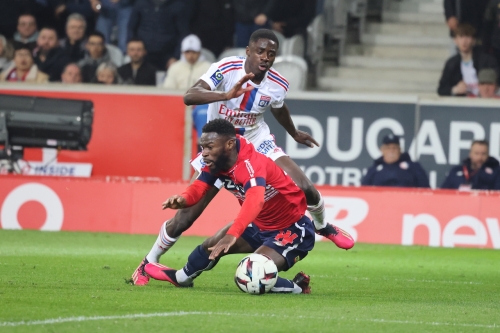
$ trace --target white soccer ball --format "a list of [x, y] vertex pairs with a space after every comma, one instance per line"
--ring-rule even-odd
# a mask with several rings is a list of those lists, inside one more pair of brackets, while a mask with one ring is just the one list
[[278, 276], [278, 271], [277, 267], [272, 259], [265, 255], [252, 253], [241, 260], [237, 267], [234, 280], [239, 289], [244, 292], [251, 294], [263, 294], [268, 292], [275, 286]]

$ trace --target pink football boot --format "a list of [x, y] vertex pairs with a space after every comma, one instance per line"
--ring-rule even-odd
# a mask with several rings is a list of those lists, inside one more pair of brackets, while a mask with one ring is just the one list
[[351, 235], [342, 229], [338, 227], [331, 224], [327, 223], [327, 225], [324, 229], [316, 230], [316, 233], [331, 240], [339, 248], [347, 250], [352, 248], [354, 246], [355, 242]]

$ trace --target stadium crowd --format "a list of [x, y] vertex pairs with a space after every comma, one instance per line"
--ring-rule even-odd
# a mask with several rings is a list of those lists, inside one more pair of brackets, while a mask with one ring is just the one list
[[316, 1], [295, 0], [80, 0], [2, 0], [0, 4], [0, 81], [34, 82], [41, 83], [49, 82], [157, 85], [156, 71], [170, 71], [163, 85], [172, 89], [186, 89], [209, 67], [202, 54], [202, 46], [216, 57], [226, 49], [238, 46], [246, 46], [250, 34], [259, 28], [273, 28], [286, 36], [305, 32], [316, 11]]

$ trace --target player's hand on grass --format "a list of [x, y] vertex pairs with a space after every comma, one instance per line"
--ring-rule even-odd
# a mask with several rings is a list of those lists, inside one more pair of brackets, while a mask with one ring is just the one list
[[218, 258], [221, 253], [227, 253], [230, 247], [235, 244], [237, 238], [231, 235], [225, 235], [216, 245], [208, 249], [211, 253], [209, 257], [210, 260], [214, 260], [214, 259]]
[[303, 144], [311, 148], [313, 148], [315, 144], [315, 146], [319, 147], [319, 145], [315, 139], [308, 133], [300, 130], [297, 130], [294, 136], [293, 137], [296, 142]]
[[186, 203], [186, 199], [183, 197], [179, 195], [174, 195], [162, 203], [162, 208], [163, 210], [168, 208], [173, 209], [180, 209], [185, 207]]
[[245, 92], [250, 91], [254, 89], [254, 87], [250, 85], [244, 88], [242, 88], [243, 84], [250, 80], [254, 78], [255, 75], [252, 73], [248, 73], [239, 80], [233, 87], [233, 88], [226, 92], [226, 100], [230, 100], [231, 99], [236, 98], [244, 94]]

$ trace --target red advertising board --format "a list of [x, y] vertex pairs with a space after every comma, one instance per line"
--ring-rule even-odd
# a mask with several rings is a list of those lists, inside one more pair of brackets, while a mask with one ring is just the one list
[[[92, 163], [92, 176], [123, 176], [158, 177], [165, 180], [174, 181], [182, 181], [182, 175], [184, 151], [184, 130], [185, 108], [182, 96], [171, 96], [159, 94], [150, 94], [101, 92], [97, 91], [68, 92], [70, 91], [0, 89], [0, 93], [4, 94], [85, 100], [91, 100], [94, 104], [94, 118], [92, 136], [87, 151], [61, 151], [57, 157], [58, 162]], [[25, 149], [25, 159], [31, 161], [40, 161], [42, 157], [41, 149]]]
[[[474, 192], [468, 193], [446, 190], [375, 188], [321, 187], [321, 191], [325, 200], [327, 220], [351, 233], [358, 242], [391, 244], [441, 246], [447, 247], [464, 246], [500, 249], [500, 204], [500, 192]], [[93, 179], [49, 178], [16, 176], [4, 176], [0, 189], [0, 226], [5, 229], [32, 229], [156, 234], [161, 223], [175, 214], [173, 210], [161, 211], [161, 203], [172, 194], [181, 193], [187, 184], [179, 183], [107, 181]], [[222, 190], [186, 235], [209, 236], [232, 220], [236, 215], [239, 209], [236, 199], [226, 191]]]

